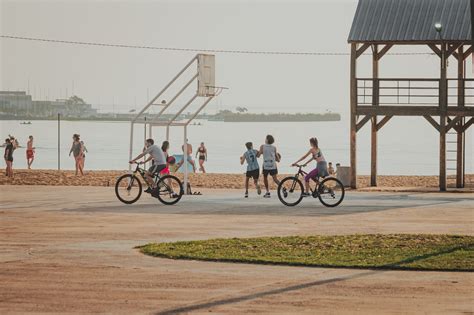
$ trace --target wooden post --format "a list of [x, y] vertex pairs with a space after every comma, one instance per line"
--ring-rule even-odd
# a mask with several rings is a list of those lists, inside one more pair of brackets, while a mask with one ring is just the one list
[[[465, 139], [464, 138], [465, 133], [462, 130], [463, 125], [464, 121], [464, 116], [457, 125], [458, 126], [457, 135], [456, 163], [456, 188], [464, 188], [464, 157], [465, 159], [464, 143]], [[458, 107], [465, 107], [465, 84], [464, 79], [465, 75], [464, 62], [464, 50], [462, 45], [458, 50]]]
[[356, 143], [357, 107], [357, 84], [356, 75], [357, 53], [357, 44], [353, 43], [351, 45], [350, 79], [350, 161], [351, 187], [355, 189], [357, 186], [356, 155]]
[[446, 191], [447, 186], [446, 179], [446, 131], [447, 109], [447, 74], [446, 49], [447, 45], [443, 42], [441, 45], [441, 68], [439, 88], [439, 97], [440, 119], [439, 130], [440, 134], [439, 157], [439, 185], [440, 191]]
[[[372, 187], [377, 186], [377, 115], [373, 115], [371, 119], [371, 179], [370, 183]], [[372, 68], [373, 83], [372, 84], [372, 106], [379, 106], [379, 82], [378, 78], [379, 73], [378, 64], [378, 45], [373, 45]]]

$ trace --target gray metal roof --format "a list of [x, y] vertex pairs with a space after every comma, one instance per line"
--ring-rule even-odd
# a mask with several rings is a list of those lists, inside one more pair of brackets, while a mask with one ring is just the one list
[[471, 0], [359, 0], [357, 8], [348, 40], [350, 42], [439, 42], [440, 38], [434, 27], [435, 22], [440, 22], [443, 27], [441, 33], [444, 41], [470, 41], [472, 29], [471, 22], [471, 4]]

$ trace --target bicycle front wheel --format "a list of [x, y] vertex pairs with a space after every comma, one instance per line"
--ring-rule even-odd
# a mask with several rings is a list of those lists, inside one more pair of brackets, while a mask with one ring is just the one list
[[327, 207], [335, 207], [339, 205], [343, 201], [345, 194], [345, 190], [343, 185], [338, 179], [331, 177], [325, 179], [319, 184], [318, 191], [318, 197], [322, 204]]
[[289, 206], [294, 206], [300, 203], [303, 197], [304, 188], [302, 182], [296, 177], [287, 177], [281, 181], [278, 187], [278, 198], [284, 205]]
[[118, 179], [115, 186], [115, 193], [118, 199], [122, 202], [126, 204], [132, 204], [136, 202], [140, 197], [142, 193], [142, 185], [139, 179], [135, 175], [129, 174], [125, 174]]
[[165, 175], [159, 179], [157, 183], [157, 187], [152, 191], [152, 196], [157, 198], [161, 202], [166, 205], [172, 205], [177, 203], [181, 199], [184, 192], [182, 185], [180, 181], [177, 177], [170, 175]]

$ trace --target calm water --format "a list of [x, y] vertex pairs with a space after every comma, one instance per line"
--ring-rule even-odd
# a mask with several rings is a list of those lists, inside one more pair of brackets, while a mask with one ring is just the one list
[[[318, 137], [320, 145], [327, 160], [347, 166], [349, 161], [349, 125], [347, 116], [341, 122], [267, 123], [232, 123], [201, 121], [202, 126], [189, 126], [188, 131], [188, 139], [195, 149], [202, 140], [206, 143], [209, 154], [207, 168], [209, 172], [241, 173], [245, 168], [239, 164], [239, 157], [245, 150], [244, 143], [251, 140], [256, 147], [263, 143], [266, 134], [273, 134], [282, 156], [280, 172], [294, 172], [289, 165], [302, 155], [308, 147], [308, 140], [310, 136]], [[434, 128], [421, 118], [393, 118], [379, 133], [379, 174], [410, 175], [433, 175], [438, 173], [438, 138]], [[86, 162], [86, 169], [103, 170], [120, 170], [127, 169], [130, 124], [126, 122], [116, 122], [62, 121], [60, 143], [61, 169], [74, 169], [74, 160], [68, 155], [73, 133], [79, 133], [89, 151]], [[32, 121], [32, 125], [21, 125], [19, 121], [1, 121], [1, 135], [4, 139], [9, 133], [20, 139], [20, 145], [26, 145], [28, 135], [35, 136], [36, 156], [33, 168], [57, 169], [57, 121]], [[358, 160], [359, 174], [370, 174], [370, 128], [368, 123], [358, 134]], [[467, 134], [466, 151], [466, 172], [473, 173], [473, 153], [474, 141], [471, 127]], [[171, 153], [181, 153], [180, 147], [183, 140], [183, 129], [175, 126], [171, 131]], [[144, 135], [143, 125], [136, 125], [134, 155], [139, 153], [143, 143]], [[25, 148], [19, 148], [14, 155], [16, 168], [26, 168]], [[165, 132], [165, 128], [155, 127], [153, 131], [155, 141], [162, 142]], [[448, 151], [453, 144], [448, 144]]]

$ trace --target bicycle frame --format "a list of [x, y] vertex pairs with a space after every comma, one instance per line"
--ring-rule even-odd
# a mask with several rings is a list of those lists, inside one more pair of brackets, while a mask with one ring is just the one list
[[[308, 173], [301, 169], [304, 167], [300, 165], [298, 165], [298, 170], [295, 176], [298, 180], [300, 175], [304, 178]], [[310, 190], [312, 194], [317, 193], [317, 188], [319, 185], [319, 181], [318, 177], [314, 177], [316, 178], [311, 178], [316, 184], [315, 190], [313, 190], [310, 186]], [[292, 191], [295, 189], [296, 183], [297, 182], [294, 182], [291, 188], [291, 192]]]
[[[134, 171], [132, 172], [135, 176], [135, 174], [139, 173], [142, 178], [147, 185], [149, 186], [148, 182], [146, 180], [145, 173], [147, 172], [144, 168], [140, 168], [139, 164], [137, 163], [136, 162], [136, 167]], [[160, 174], [158, 173], [156, 173], [153, 179], [155, 184], [155, 186], [160, 178]]]

